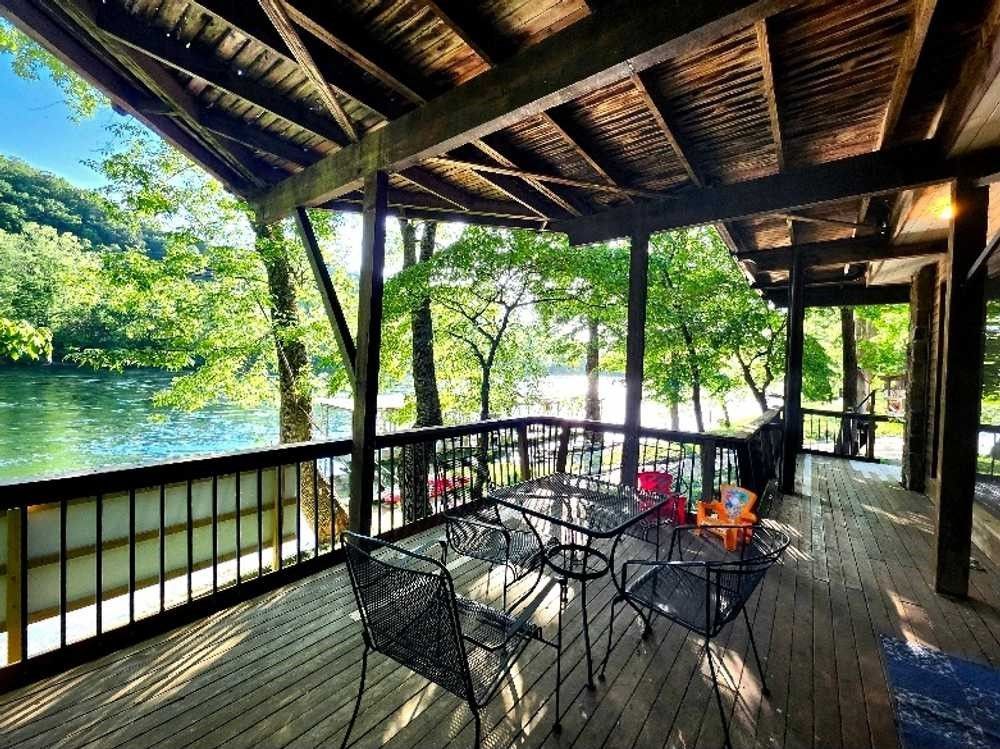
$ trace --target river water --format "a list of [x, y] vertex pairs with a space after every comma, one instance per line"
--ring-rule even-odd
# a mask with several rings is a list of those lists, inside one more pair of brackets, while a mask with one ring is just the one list
[[[151, 401], [153, 394], [167, 385], [171, 375], [157, 371], [100, 372], [61, 366], [0, 366], [0, 483], [119, 466], [128, 466], [179, 458], [230, 452], [276, 444], [278, 436], [276, 406], [270, 405], [254, 408], [220, 404], [195, 412], [154, 408]], [[558, 374], [544, 378], [532, 413], [559, 413], [566, 416], [582, 416], [586, 379], [582, 374]], [[601, 376], [602, 420], [621, 423], [624, 413], [624, 382], [621, 374]], [[350, 436], [350, 412], [320, 405], [313, 416], [319, 432], [333, 437]], [[642, 410], [642, 424], [655, 427], [669, 427], [667, 409], [646, 400]], [[752, 418], [758, 413], [752, 400], [729, 407], [734, 420]], [[681, 429], [694, 429], [694, 418], [689, 408], [681, 408]], [[718, 407], [708, 404], [706, 410], [710, 424], [722, 418]]]

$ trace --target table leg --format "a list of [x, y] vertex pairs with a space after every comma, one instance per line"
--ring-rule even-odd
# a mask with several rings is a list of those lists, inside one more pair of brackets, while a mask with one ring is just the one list
[[[589, 628], [589, 621], [587, 603], [587, 582], [585, 578], [581, 580], [581, 600], [583, 631], [587, 664], [588, 679], [587, 688], [594, 691], [595, 687], [593, 672], [593, 664], [591, 644]], [[588, 570], [590, 544], [590, 539], [588, 539], [583, 556], [583, 571], [585, 574]]]

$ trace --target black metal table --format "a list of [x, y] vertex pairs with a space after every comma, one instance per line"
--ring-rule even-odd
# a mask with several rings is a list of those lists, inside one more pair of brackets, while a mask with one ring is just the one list
[[[612, 583], [621, 592], [620, 584], [613, 572], [614, 555], [623, 534], [632, 526], [659, 511], [669, 499], [664, 496], [640, 491], [630, 487], [593, 478], [559, 473], [508, 486], [492, 488], [489, 493], [491, 498], [501, 505], [520, 512], [538, 538], [540, 548], [546, 549], [545, 562], [557, 575], [580, 582], [583, 629], [588, 671], [588, 687], [594, 689], [593, 666], [587, 607], [587, 583], [611, 572]], [[560, 530], [562, 537], [554, 544], [544, 544], [538, 522], [546, 522]], [[611, 551], [607, 553], [593, 547], [594, 541], [612, 540]]]

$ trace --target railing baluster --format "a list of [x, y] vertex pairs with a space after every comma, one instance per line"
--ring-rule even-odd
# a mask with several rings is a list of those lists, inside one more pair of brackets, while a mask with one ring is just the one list
[[296, 546], [296, 564], [301, 563], [301, 518], [302, 508], [301, 485], [301, 462], [296, 460], [295, 465], [295, 524]]
[[59, 591], [60, 631], [60, 647], [66, 647], [67, 614], [67, 569], [68, 565], [67, 554], [67, 526], [68, 504], [67, 500], [60, 500], [59, 562], [60, 566], [59, 576], [60, 584]]
[[262, 493], [263, 489], [262, 474], [262, 468], [258, 467], [256, 471], [256, 520], [257, 526], [258, 578], [262, 577], [263, 573], [263, 540], [262, 536], [263, 528], [263, 502]]
[[336, 502], [335, 487], [334, 468], [333, 457], [327, 458], [327, 469], [330, 491], [329, 490], [330, 508], [330, 551], [332, 552], [337, 543], [336, 532]]
[[95, 498], [95, 631], [98, 636], [103, 632], [103, 542], [102, 536], [103, 514], [103, 494], [97, 494]]
[[193, 599], [193, 568], [194, 564], [193, 559], [193, 517], [192, 480], [189, 478], [186, 483], [186, 541], [187, 563], [187, 574], [186, 578], [187, 588], [187, 597], [188, 603]]
[[236, 584], [238, 588], [241, 584], [241, 563], [242, 549], [241, 526], [242, 517], [241, 504], [241, 474], [238, 470], [234, 475], [235, 513], [235, 552], [236, 574]]
[[136, 540], [135, 535], [135, 489], [130, 487], [128, 495], [128, 518], [129, 522], [128, 529], [128, 601], [129, 623], [134, 623], [135, 619], [135, 594], [136, 580], [135, 570], [136, 566], [135, 547]]
[[320, 535], [319, 525], [320, 505], [319, 498], [320, 492], [319, 473], [317, 464], [319, 459], [313, 458], [311, 462], [313, 493], [313, 508], [314, 558], [318, 557], [320, 552]]
[[165, 609], [165, 584], [166, 580], [165, 557], [166, 540], [165, 525], [165, 485], [161, 483], [159, 489], [159, 518], [158, 537], [159, 541], [158, 556], [159, 611], [162, 613]]
[[29, 642], [29, 593], [28, 586], [29, 568], [28, 529], [29, 517], [27, 505], [21, 505], [20, 510], [20, 545], [19, 552], [20, 574], [20, 617], [20, 662], [24, 662], [28, 660]]
[[282, 465], [277, 465], [276, 470], [275, 529], [275, 536], [273, 546], [273, 558], [272, 570], [281, 570], [283, 566], [284, 521], [283, 477], [284, 469]]
[[212, 563], [212, 591], [213, 595], [217, 593], [218, 587], [218, 476], [213, 474], [211, 486], [211, 541]]

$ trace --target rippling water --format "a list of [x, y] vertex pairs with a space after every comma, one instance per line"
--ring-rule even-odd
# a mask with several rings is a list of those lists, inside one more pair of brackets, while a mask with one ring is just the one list
[[[150, 398], [169, 382], [169, 375], [160, 372], [134, 371], [118, 374], [59, 367], [0, 367], [0, 481], [10, 481], [114, 466], [133, 465], [181, 457], [235, 451], [277, 443], [277, 412], [274, 406], [251, 408], [217, 404], [196, 413], [154, 408]], [[349, 414], [333, 411], [331, 429], [349, 425]], [[319, 415], [325, 425], [326, 414]]]

